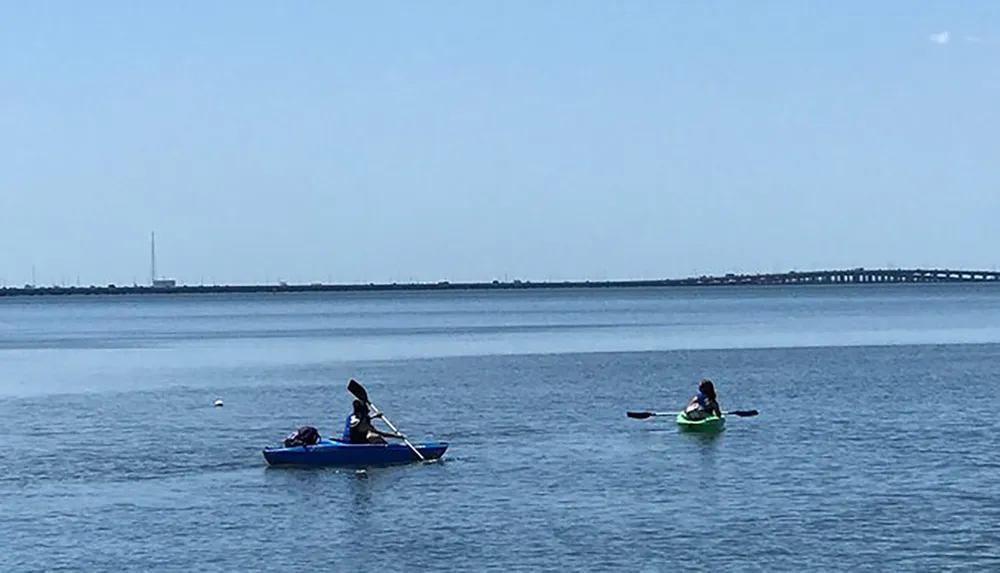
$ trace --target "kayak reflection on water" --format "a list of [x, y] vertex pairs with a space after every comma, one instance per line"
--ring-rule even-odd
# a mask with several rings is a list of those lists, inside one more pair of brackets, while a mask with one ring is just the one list
[[399, 439], [406, 439], [401, 435], [390, 432], [384, 432], [376, 428], [373, 423], [373, 419], [382, 417], [382, 413], [378, 413], [373, 417], [370, 413], [368, 406], [360, 400], [354, 399], [353, 404], [353, 412], [347, 417], [342, 437], [343, 442], [355, 444], [386, 444], [384, 437]]
[[691, 420], [701, 420], [713, 416], [722, 418], [722, 413], [713, 383], [709, 379], [704, 379], [700, 382], [697, 394], [684, 409], [684, 416]]

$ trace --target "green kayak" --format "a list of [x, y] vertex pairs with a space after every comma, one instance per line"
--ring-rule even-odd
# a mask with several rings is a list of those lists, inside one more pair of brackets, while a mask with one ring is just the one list
[[681, 430], [699, 432], [711, 432], [723, 430], [725, 425], [725, 417], [719, 417], [713, 416], [700, 420], [691, 420], [687, 418], [683, 412], [676, 416], [676, 421]]

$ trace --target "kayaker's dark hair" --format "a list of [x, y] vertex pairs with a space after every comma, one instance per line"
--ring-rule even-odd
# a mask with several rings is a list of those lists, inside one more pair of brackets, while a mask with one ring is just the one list
[[713, 383], [709, 380], [703, 379], [699, 386], [699, 390], [707, 397], [712, 400], [716, 400], [716, 394]]
[[353, 402], [353, 406], [354, 414], [359, 416], [363, 415], [367, 415], [369, 413], [369, 409], [365, 403], [360, 400], [356, 399]]

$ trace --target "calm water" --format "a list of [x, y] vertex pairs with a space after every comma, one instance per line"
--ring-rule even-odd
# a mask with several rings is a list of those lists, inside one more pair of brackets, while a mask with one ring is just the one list
[[[1000, 288], [940, 286], [679, 290], [610, 290], [473, 294], [442, 293], [165, 298], [0, 299], [0, 571], [673, 571], [681, 569], [735, 571], [1000, 571]], [[453, 443], [443, 463], [368, 471], [266, 469], [260, 450], [304, 423], [338, 434], [352, 400], [344, 387], [351, 376], [366, 384], [376, 404], [412, 439], [442, 439]], [[715, 379], [724, 408], [761, 410], [758, 418], [729, 420], [727, 432], [714, 439], [678, 434], [671, 419], [630, 420], [626, 409], [676, 410], [693, 394], [699, 377]]]

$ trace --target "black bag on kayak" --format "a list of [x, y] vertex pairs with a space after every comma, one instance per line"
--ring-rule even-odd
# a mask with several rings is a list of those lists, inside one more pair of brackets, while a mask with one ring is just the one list
[[283, 442], [285, 447], [293, 447], [307, 445], [313, 445], [319, 442], [320, 438], [320, 434], [316, 428], [311, 426], [302, 426], [287, 436]]

